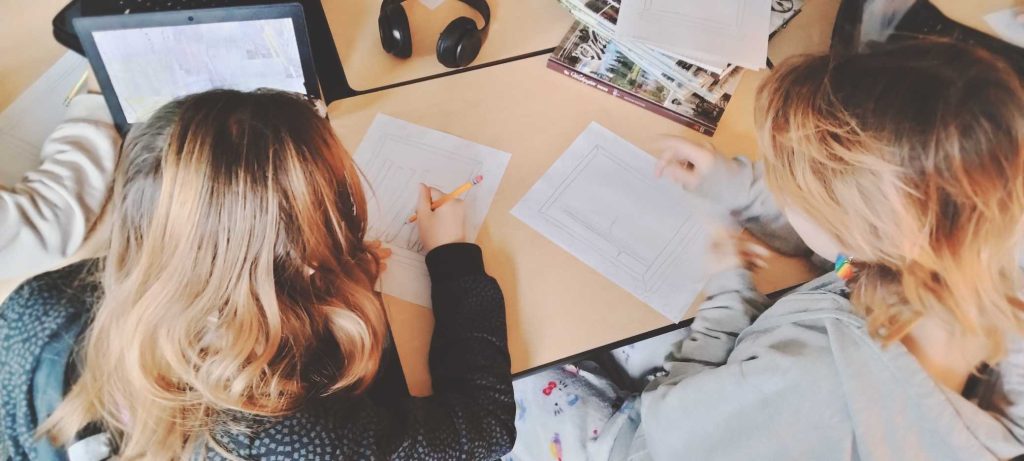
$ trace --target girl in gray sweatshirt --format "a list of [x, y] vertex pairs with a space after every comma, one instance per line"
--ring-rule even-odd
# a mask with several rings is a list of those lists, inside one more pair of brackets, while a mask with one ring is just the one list
[[1024, 220], [1024, 92], [1018, 78], [1006, 65], [984, 52], [952, 43], [915, 41], [844, 57], [815, 56], [793, 60], [776, 69], [760, 89], [758, 111], [763, 163], [726, 158], [683, 140], [673, 141], [661, 158], [660, 173], [729, 209], [737, 222], [768, 245], [786, 254], [814, 254], [838, 262], [837, 270], [801, 286], [771, 305], [755, 288], [741, 258], [734, 255], [711, 264], [723, 268], [711, 276], [688, 338], [675, 344], [660, 373], [639, 395], [623, 391], [592, 366], [566, 366], [516, 383], [519, 439], [509, 459], [752, 460], [1007, 460], [1024, 454], [1024, 346], [1018, 341], [1023, 328], [1020, 270], [1015, 262]]

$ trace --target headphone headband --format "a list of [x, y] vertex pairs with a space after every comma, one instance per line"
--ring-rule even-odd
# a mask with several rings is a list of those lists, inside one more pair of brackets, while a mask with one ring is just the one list
[[[481, 15], [484, 21], [484, 26], [478, 30], [482, 31], [488, 30], [491, 16], [491, 11], [489, 5], [486, 0], [459, 0], [463, 3], [471, 7]], [[406, 0], [383, 0], [381, 8], [382, 10], [388, 7], [403, 4]]]
[[478, 12], [482, 17], [484, 21], [484, 27], [478, 30], [483, 31], [488, 29], [490, 21], [491, 15], [490, 7], [486, 0], [460, 0]]
[[[491, 18], [491, 11], [487, 0], [459, 0], [473, 9], [484, 19], [482, 28], [472, 17], [460, 16], [449, 23], [439, 36], [436, 49], [438, 61], [446, 67], [455, 68], [467, 66], [476, 58], [487, 35]], [[382, 46], [385, 52], [400, 58], [409, 58], [412, 53], [412, 41], [409, 20], [403, 4], [405, 0], [382, 0], [378, 24]]]

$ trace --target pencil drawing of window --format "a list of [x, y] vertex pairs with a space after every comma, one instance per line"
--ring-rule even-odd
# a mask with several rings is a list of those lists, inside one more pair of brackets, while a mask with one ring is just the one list
[[[553, 224], [586, 245], [634, 279], [639, 289], [646, 294], [657, 292], [669, 280], [668, 273], [700, 228], [693, 225], [686, 214], [668, 214], [658, 211], [677, 207], [678, 203], [665, 203], [678, 198], [665, 195], [661, 189], [653, 187], [649, 172], [639, 172], [600, 146], [595, 146], [559, 185], [540, 207], [540, 214]], [[635, 202], [624, 195], [623, 190], [634, 191], [631, 195], [642, 194], [643, 199]], [[607, 184], [595, 192], [593, 184]]]
[[[371, 215], [378, 215], [369, 221], [368, 235], [389, 244], [423, 254], [423, 249], [416, 224], [406, 222], [415, 211], [420, 182], [447, 192], [454, 189], [482, 172], [483, 163], [451, 152], [389, 134], [384, 139], [373, 156], [363, 169], [370, 190], [369, 197]], [[393, 161], [392, 156], [402, 158], [409, 156], [416, 159], [415, 163]], [[391, 184], [391, 187], [375, 189], [372, 184]]]

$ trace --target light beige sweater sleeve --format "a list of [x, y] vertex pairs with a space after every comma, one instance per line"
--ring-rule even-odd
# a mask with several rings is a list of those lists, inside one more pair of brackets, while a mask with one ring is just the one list
[[40, 166], [24, 175], [19, 183], [11, 188], [0, 187], [0, 280], [30, 275], [56, 267], [75, 252], [85, 240], [88, 231], [100, 213], [109, 194], [120, 139], [101, 95], [80, 95], [71, 101], [63, 120], [45, 142], [42, 149]]

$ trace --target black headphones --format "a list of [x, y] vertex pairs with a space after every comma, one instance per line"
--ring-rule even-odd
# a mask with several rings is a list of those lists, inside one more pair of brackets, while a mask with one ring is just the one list
[[[480, 30], [473, 19], [463, 16], [452, 21], [443, 31], [438, 39], [436, 51], [438, 62], [449, 68], [456, 68], [468, 66], [478, 55], [490, 22], [490, 9], [486, 0], [460, 0], [480, 13], [484, 21], [484, 27]], [[409, 58], [412, 53], [412, 38], [407, 14], [402, 4], [405, 0], [383, 0], [378, 21], [382, 48], [388, 53], [400, 58]]]

